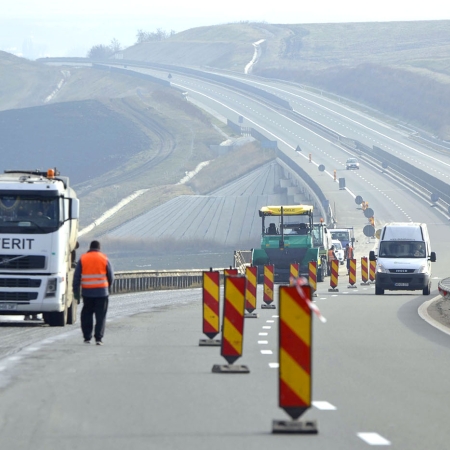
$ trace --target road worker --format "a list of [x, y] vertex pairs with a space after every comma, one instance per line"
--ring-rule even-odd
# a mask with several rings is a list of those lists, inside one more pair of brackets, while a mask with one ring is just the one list
[[106, 255], [100, 251], [100, 243], [95, 240], [90, 243], [90, 247], [89, 251], [81, 256], [76, 267], [73, 280], [73, 289], [75, 300], [80, 301], [80, 286], [83, 299], [83, 308], [81, 312], [81, 326], [85, 344], [89, 344], [92, 338], [93, 328], [93, 316], [95, 313], [95, 328], [94, 335], [97, 345], [103, 345], [103, 337], [105, 329], [105, 323], [108, 306], [109, 287], [111, 286], [114, 280], [114, 273], [111, 265]]
[[350, 272], [350, 260], [355, 258], [354, 257], [353, 247], [351, 246], [347, 243], [345, 249], [345, 256], [347, 267], [347, 274], [351, 273]]
[[330, 249], [328, 251], [328, 271], [331, 275], [331, 267], [332, 261], [336, 259], [335, 250], [334, 245], [331, 245]]

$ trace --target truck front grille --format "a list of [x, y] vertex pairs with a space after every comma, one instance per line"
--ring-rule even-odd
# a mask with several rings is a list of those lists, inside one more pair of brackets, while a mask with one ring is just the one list
[[0, 287], [17, 288], [39, 288], [41, 285], [41, 280], [39, 279], [17, 278], [0, 278]]
[[37, 299], [39, 293], [35, 292], [0, 292], [0, 302], [13, 302], [28, 301]]
[[19, 270], [40, 269], [44, 269], [45, 267], [46, 257], [39, 255], [28, 255], [24, 256], [16, 255], [6, 255], [2, 254], [0, 257], [0, 270], [5, 269]]

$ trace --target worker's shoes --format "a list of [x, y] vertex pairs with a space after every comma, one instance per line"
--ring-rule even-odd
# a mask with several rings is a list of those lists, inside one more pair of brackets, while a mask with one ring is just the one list
[[85, 344], [90, 344], [90, 340], [86, 339], [84, 341]]
[[103, 342], [101, 340], [97, 340], [96, 343], [96, 345], [103, 345]]

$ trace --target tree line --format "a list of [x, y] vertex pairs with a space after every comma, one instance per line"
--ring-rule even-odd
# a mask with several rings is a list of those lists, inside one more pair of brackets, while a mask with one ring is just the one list
[[[92, 47], [87, 53], [87, 57], [91, 59], [107, 59], [116, 53], [120, 52], [123, 48], [119, 41], [114, 37], [109, 45], [99, 44]], [[145, 42], [160, 41], [164, 40], [170, 37], [176, 33], [173, 29], [169, 32], [159, 28], [153, 32], [145, 31], [141, 29], [137, 30], [136, 39], [135, 44], [140, 44]]]

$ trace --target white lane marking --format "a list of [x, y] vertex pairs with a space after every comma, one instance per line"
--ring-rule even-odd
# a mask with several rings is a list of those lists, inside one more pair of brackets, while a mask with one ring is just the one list
[[370, 445], [391, 445], [391, 442], [387, 440], [377, 433], [371, 432], [361, 432], [356, 435]]
[[269, 355], [273, 354], [272, 350], [261, 350], [261, 354], [269, 354], [267, 355], [271, 354]]
[[312, 404], [314, 407], [320, 410], [336, 410], [337, 408], [333, 405], [326, 401], [313, 401]]
[[274, 363], [269, 363], [269, 367], [272, 368], [279, 368], [279, 363], [273, 362]]
[[264, 326], [261, 328], [266, 329], [271, 329], [271, 326]]
[[272, 318], [279, 318], [279, 316], [277, 315], [272, 315]]
[[260, 340], [259, 339], [258, 344], [268, 344], [268, 341], [266, 340]]
[[266, 320], [266, 323], [273, 323], [276, 321], [272, 320]]
[[260, 331], [259, 336], [266, 336], [269, 334], [266, 332], [261, 332]]

